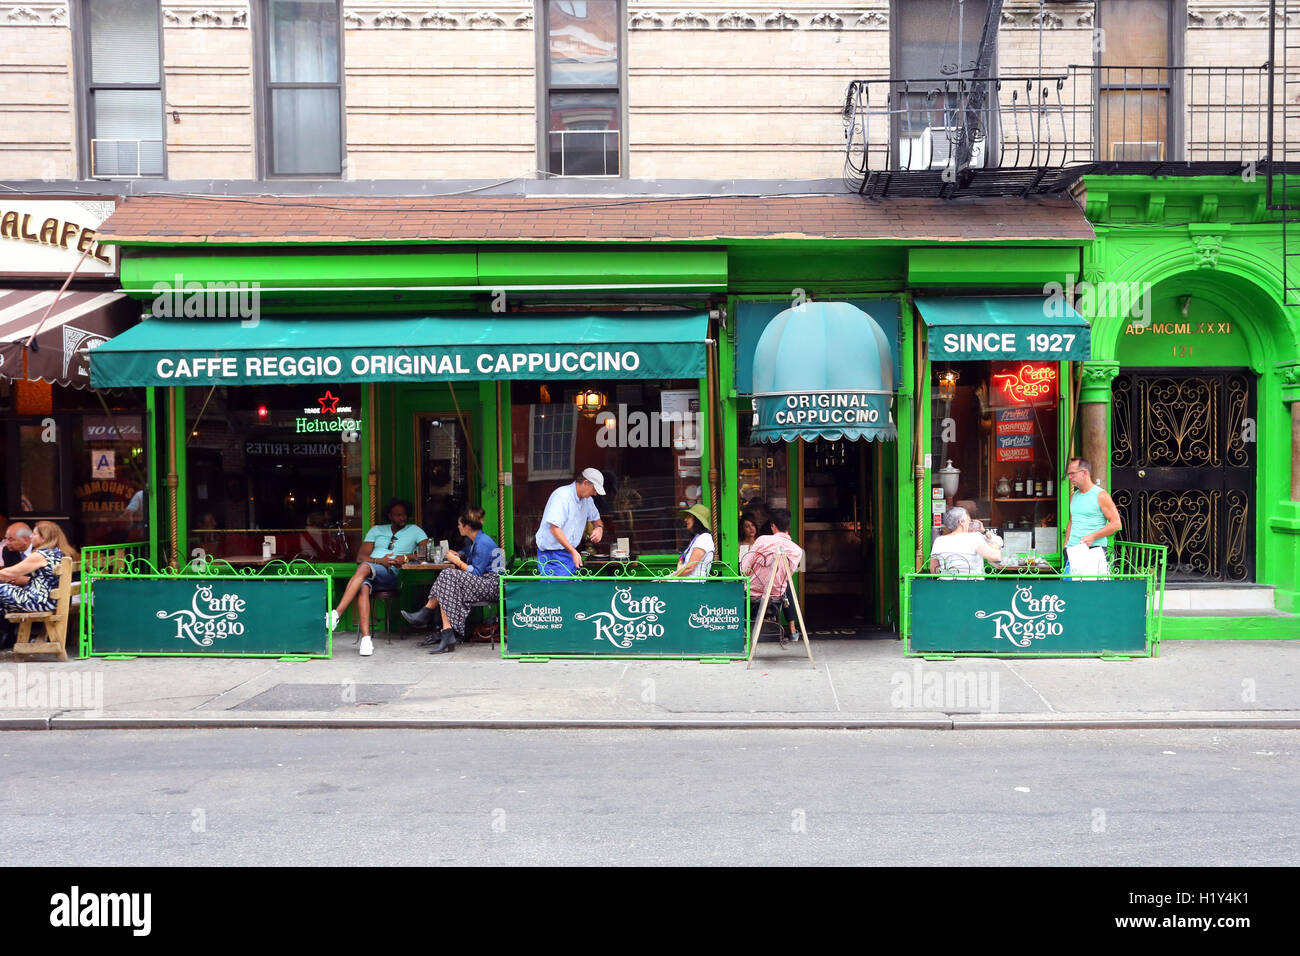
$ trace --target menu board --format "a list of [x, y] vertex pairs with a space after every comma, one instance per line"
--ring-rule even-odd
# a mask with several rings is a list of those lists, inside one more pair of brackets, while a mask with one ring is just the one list
[[1035, 424], [1032, 408], [1005, 408], [995, 410], [996, 462], [1033, 462], [1035, 445]]

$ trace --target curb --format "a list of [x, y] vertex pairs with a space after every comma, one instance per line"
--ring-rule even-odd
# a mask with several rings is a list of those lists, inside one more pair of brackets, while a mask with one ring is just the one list
[[199, 717], [54, 717], [0, 718], [0, 730], [130, 730], [313, 729], [364, 730], [629, 730], [921, 730], [930, 731], [1011, 730], [1194, 730], [1213, 729], [1236, 730], [1300, 730], [1300, 718], [1244, 717], [1149, 718], [1133, 717], [1040, 720], [903, 719], [690, 719], [668, 720], [642, 719], [465, 719], [451, 718], [241, 717], [229, 716]]
[[865, 719], [819, 720], [783, 719], [776, 720], [702, 719], [667, 720], [659, 719], [548, 719], [366, 718], [322, 717], [293, 718], [241, 717], [158, 717], [136, 718], [90, 717], [57, 717], [36, 721], [40, 726], [15, 729], [86, 730], [172, 729], [414, 729], [586, 730], [601, 729], [625, 730], [720, 729], [888, 729], [952, 730], [952, 721], [944, 719]]
[[0, 717], [0, 731], [10, 730], [14, 731], [29, 730], [50, 730], [50, 717], [41, 717]]
[[1161, 718], [1117, 717], [1110, 718], [1043, 720], [1039, 719], [1013, 720], [972, 720], [956, 719], [952, 721], [952, 730], [1084, 730], [1095, 729], [1112, 730], [1131, 729], [1135, 730], [1154, 729], [1267, 729], [1290, 730], [1300, 729], [1300, 718], [1278, 718], [1264, 717], [1254, 718], [1232, 717]]

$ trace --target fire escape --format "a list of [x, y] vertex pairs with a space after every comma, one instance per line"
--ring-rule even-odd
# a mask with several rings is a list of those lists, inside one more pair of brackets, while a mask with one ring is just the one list
[[1270, 6], [1269, 114], [1267, 164], [1267, 208], [1282, 212], [1283, 256], [1283, 295], [1285, 305], [1300, 305], [1300, 125], [1300, 70], [1290, 69], [1300, 65], [1300, 27], [1291, 28], [1287, 0], [1273, 0]]
[[[958, 58], [969, 66], [932, 79], [863, 79], [850, 82], [842, 111], [846, 137], [845, 180], [858, 194], [877, 199], [896, 197], [1026, 196], [1067, 191], [1080, 177], [1092, 173], [1167, 176], [1241, 175], [1265, 164], [1271, 155], [1283, 164], [1299, 159], [1300, 135], [1293, 127], [1300, 116], [1300, 80], [1286, 56], [1300, 57], [1300, 27], [1286, 28], [1286, 3], [1274, 0], [1273, 22], [1282, 40], [1272, 59], [1263, 64], [1200, 66], [1136, 66], [1082, 64], [1035, 72], [1001, 73], [993, 68], [997, 31], [1002, 19], [1002, 0], [991, 0], [975, 56]], [[1283, 176], [1269, 163], [1270, 201], [1287, 210], [1300, 210], [1300, 180]], [[1300, 221], [1292, 222], [1289, 277], [1300, 286]], [[1041, 64], [1045, 28], [1055, 4], [1041, 3], [1038, 21]], [[1291, 113], [1287, 121], [1274, 122], [1273, 97], [1275, 90]]]

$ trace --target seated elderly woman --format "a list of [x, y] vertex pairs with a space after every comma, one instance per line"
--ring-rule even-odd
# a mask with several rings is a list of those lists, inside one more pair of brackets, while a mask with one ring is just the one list
[[994, 562], [1001, 561], [1001, 540], [991, 533], [972, 530], [972, 519], [966, 508], [954, 507], [946, 511], [942, 519], [943, 534], [936, 539], [932, 547], [929, 572], [966, 576], [983, 577], [983, 560]]
[[31, 537], [31, 553], [21, 561], [0, 571], [0, 615], [10, 612], [31, 612], [50, 611], [55, 609], [54, 591], [58, 580], [57, 569], [64, 556], [77, 561], [78, 553], [69, 543], [61, 527], [51, 521], [41, 521], [36, 524]]
[[482, 601], [496, 600], [499, 595], [499, 579], [498, 574], [500, 549], [490, 536], [482, 530], [485, 511], [478, 507], [469, 507], [458, 518], [458, 530], [468, 541], [468, 546], [459, 553], [453, 552], [446, 557], [453, 567], [439, 573], [432, 586], [425, 606], [414, 613], [401, 612], [408, 622], [417, 625], [426, 625], [434, 622], [434, 611], [440, 612], [442, 629], [430, 653], [453, 652], [459, 639], [463, 639], [466, 621], [472, 605]]

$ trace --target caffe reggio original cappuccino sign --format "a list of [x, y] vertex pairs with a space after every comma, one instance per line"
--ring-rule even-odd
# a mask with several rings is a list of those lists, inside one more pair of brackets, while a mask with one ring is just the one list
[[744, 657], [748, 620], [748, 594], [745, 579], [683, 580], [507, 577], [503, 581], [505, 600], [506, 646], [510, 655], [652, 656], [691, 657], [699, 656]]
[[106, 200], [9, 199], [0, 195], [0, 275], [23, 276], [66, 276], [75, 269], [78, 276], [111, 276], [117, 273], [117, 247], [100, 243], [97, 230], [115, 209], [115, 202]]

